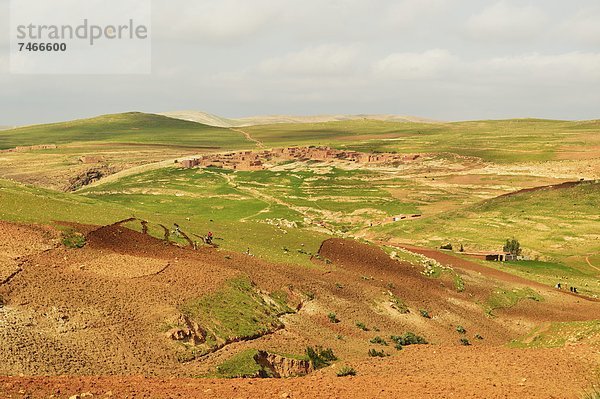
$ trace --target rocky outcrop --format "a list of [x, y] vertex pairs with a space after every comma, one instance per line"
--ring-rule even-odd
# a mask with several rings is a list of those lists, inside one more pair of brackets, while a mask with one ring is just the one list
[[180, 324], [183, 324], [187, 327], [176, 327], [167, 331], [166, 336], [171, 339], [177, 341], [198, 345], [206, 342], [207, 332], [197, 323], [192, 321], [187, 317], [182, 315], [180, 318]]
[[313, 371], [312, 363], [309, 360], [301, 359], [288, 358], [280, 355], [269, 353], [265, 351], [259, 351], [254, 358], [258, 365], [260, 365], [269, 377], [279, 378], [286, 377], [304, 376]]
[[106, 176], [113, 174], [117, 171], [115, 168], [104, 166], [100, 166], [102, 167], [97, 167], [86, 170], [70, 180], [64, 191], [74, 191], [79, 189], [101, 179]]

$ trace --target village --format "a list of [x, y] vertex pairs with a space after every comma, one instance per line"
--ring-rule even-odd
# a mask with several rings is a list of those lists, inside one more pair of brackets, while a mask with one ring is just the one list
[[309, 147], [291, 147], [257, 151], [244, 151], [221, 154], [210, 154], [195, 158], [186, 159], [179, 162], [184, 168], [205, 167], [216, 167], [226, 169], [241, 170], [248, 171], [265, 169], [267, 163], [275, 164], [291, 160], [336, 161], [342, 161], [366, 165], [371, 164], [377, 164], [381, 165], [414, 161], [418, 159], [420, 155], [411, 155], [391, 153], [368, 153], [333, 149], [329, 147], [307, 146]]

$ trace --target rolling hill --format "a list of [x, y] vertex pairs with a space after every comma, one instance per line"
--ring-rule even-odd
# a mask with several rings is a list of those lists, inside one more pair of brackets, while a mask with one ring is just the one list
[[564, 262], [578, 266], [585, 265], [585, 256], [600, 251], [600, 218], [597, 211], [598, 197], [600, 193], [600, 182], [595, 181], [564, 188], [555, 189], [549, 188], [533, 191], [525, 191], [508, 196], [501, 196], [461, 209], [413, 221], [388, 225], [376, 229], [379, 233], [402, 240], [411, 239], [417, 244], [437, 247], [450, 241], [457, 249], [462, 243], [467, 251], [476, 250], [500, 250], [505, 240], [514, 237], [521, 241], [527, 255]]
[[184, 120], [193, 121], [213, 126], [224, 127], [244, 127], [261, 125], [284, 124], [297, 124], [320, 123], [360, 120], [370, 120], [405, 123], [407, 122], [426, 123], [438, 123], [437, 121], [413, 116], [405, 116], [386, 114], [328, 115], [299, 116], [297, 115], [267, 115], [236, 118], [225, 118], [212, 114], [199, 111], [176, 111], [172, 112], [160, 113], [161, 115]]
[[225, 129], [193, 122], [170, 118], [160, 115], [135, 112], [106, 115], [91, 118], [58, 123], [29, 126], [1, 131], [0, 136], [0, 149], [6, 149], [18, 146], [26, 146], [42, 144], [62, 144], [80, 142], [124, 143], [149, 144], [172, 146], [232, 148], [247, 148], [253, 146], [240, 133]]

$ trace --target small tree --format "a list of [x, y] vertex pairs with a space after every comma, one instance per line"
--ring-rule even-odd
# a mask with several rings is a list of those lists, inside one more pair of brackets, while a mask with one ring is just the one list
[[522, 250], [519, 241], [514, 238], [512, 239], [507, 239], [505, 244], [503, 248], [503, 252], [504, 251], [511, 254], [516, 256], [521, 255]]

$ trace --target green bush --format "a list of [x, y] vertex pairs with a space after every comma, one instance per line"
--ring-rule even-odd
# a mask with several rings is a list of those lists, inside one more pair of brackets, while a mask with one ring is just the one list
[[370, 343], [375, 344], [383, 345], [387, 346], [388, 344], [382, 337], [378, 336], [376, 336], [370, 340]]
[[422, 317], [426, 318], [431, 319], [431, 317], [428, 311], [423, 309], [422, 309], [419, 311]]
[[337, 317], [336, 313], [332, 312], [331, 311], [328, 315], [328, 318], [331, 323], [339, 323], [340, 321]]
[[357, 374], [354, 368], [348, 366], [344, 366], [337, 372], [337, 376], [340, 377], [350, 376], [354, 376]]
[[456, 326], [456, 331], [460, 334], [466, 334], [467, 330], [461, 325], [457, 325], [459, 326]]
[[383, 350], [379, 351], [378, 351], [375, 349], [369, 349], [368, 354], [371, 357], [385, 357], [390, 355], [388, 354], [386, 354]]
[[72, 229], [68, 229], [63, 231], [61, 241], [64, 246], [68, 248], [82, 248], [86, 243], [86, 239], [84, 235]]
[[320, 346], [316, 346], [315, 348], [311, 347], [307, 347], [306, 354], [310, 361], [314, 369], [317, 369], [325, 367], [331, 364], [331, 362], [337, 360], [337, 358], [334, 354], [332, 348], [325, 349]]
[[471, 345], [468, 339], [466, 338], [461, 338], [460, 341], [461, 345], [466, 346], [467, 346]]
[[364, 331], [369, 331], [369, 330], [365, 324], [361, 322], [357, 322], [355, 323], [358, 328]]
[[451, 243], [446, 243], [448, 244], [441, 245], [440, 249], [447, 250], [453, 250], [453, 247]]
[[402, 346], [406, 346], [420, 344], [428, 344], [428, 341], [423, 337], [415, 334], [411, 332], [407, 332], [400, 336], [391, 336], [390, 339], [396, 343], [396, 348], [400, 350]]

